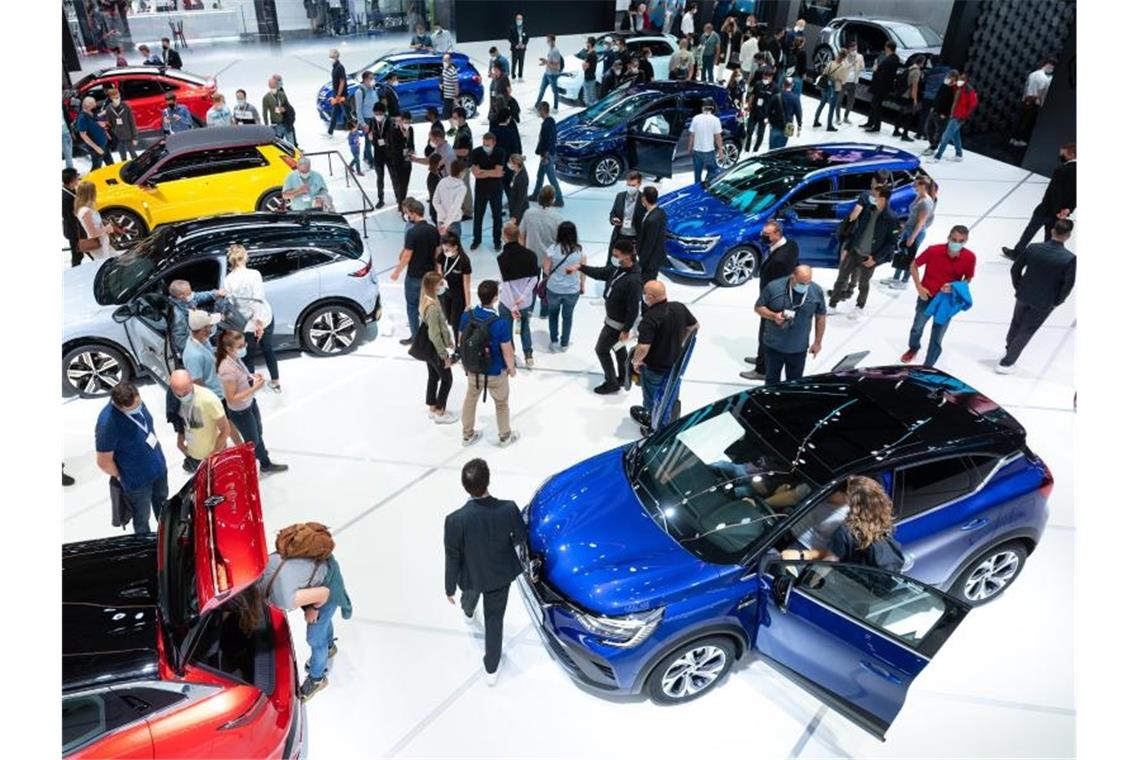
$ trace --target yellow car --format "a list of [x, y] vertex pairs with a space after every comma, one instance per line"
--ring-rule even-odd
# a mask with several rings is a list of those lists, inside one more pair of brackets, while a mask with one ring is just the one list
[[125, 248], [160, 225], [224, 213], [284, 210], [281, 188], [287, 175], [295, 168], [300, 152], [276, 136], [271, 126], [235, 126], [193, 129], [167, 136], [144, 151], [137, 159], [93, 171], [84, 178], [96, 184], [96, 205], [104, 220], [119, 226], [122, 233], [113, 237], [115, 248]]

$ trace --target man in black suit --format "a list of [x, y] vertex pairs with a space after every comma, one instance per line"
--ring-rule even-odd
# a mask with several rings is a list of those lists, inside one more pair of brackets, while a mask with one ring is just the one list
[[[784, 237], [782, 224], [777, 221], [769, 221], [763, 226], [760, 242], [768, 244], [768, 252], [758, 271], [761, 294], [767, 284], [775, 280], [790, 276], [798, 264], [798, 244]], [[761, 319], [758, 334], [758, 347], [756, 356], [746, 357], [745, 362], [756, 365], [755, 369], [741, 372], [740, 377], [751, 380], [764, 380], [766, 375], [764, 337], [764, 331], [767, 320]]]
[[872, 97], [868, 121], [860, 126], [871, 134], [879, 131], [881, 127], [883, 104], [884, 99], [890, 95], [896, 80], [900, 64], [900, 60], [896, 53], [897, 46], [892, 40], [885, 43], [884, 54], [876, 64], [872, 76], [870, 87]]
[[1055, 308], [1066, 300], [1075, 284], [1076, 256], [1064, 246], [1074, 226], [1070, 219], [1058, 219], [1052, 224], [1050, 241], [1028, 245], [1018, 257], [1010, 270], [1015, 292], [1015, 306], [1011, 323], [1006, 338], [1006, 352], [994, 370], [1000, 374], [1014, 373], [1017, 360], [1029, 341]]
[[609, 217], [610, 221], [613, 226], [610, 243], [611, 249], [618, 240], [627, 240], [635, 243], [639, 237], [646, 210], [642, 201], [640, 188], [642, 180], [640, 172], [632, 170], [627, 173], [626, 180], [626, 190], [618, 193], [615, 197]]
[[1046, 242], [1050, 240], [1052, 229], [1058, 219], [1067, 219], [1076, 206], [1076, 194], [1077, 186], [1076, 147], [1075, 143], [1067, 143], [1061, 147], [1059, 154], [1061, 165], [1055, 168], [1042, 200], [1034, 210], [1030, 220], [1015, 248], [1002, 247], [1003, 254], [1006, 258], [1015, 259], [1024, 251], [1038, 231], [1043, 228]]
[[516, 14], [515, 20], [508, 33], [508, 38], [511, 49], [511, 69], [510, 74], [511, 78], [523, 79], [523, 73], [526, 49], [529, 38], [524, 22], [523, 14], [521, 12]]
[[162, 65], [169, 68], [182, 69], [182, 61], [179, 53], [171, 47], [171, 40], [165, 37], [161, 39], [162, 49], [161, 56]]
[[485, 646], [484, 666], [488, 685], [493, 686], [497, 679], [502, 647], [503, 621], [511, 583], [522, 570], [516, 547], [526, 545], [526, 528], [516, 502], [495, 499], [488, 494], [489, 470], [485, 460], [476, 458], [469, 461], [462, 467], [461, 480], [464, 488], [471, 497], [464, 506], [446, 517], [444, 529], [445, 558], [445, 592], [449, 602], [454, 604], [457, 585], [462, 590], [460, 605], [469, 624], [476, 623], [475, 610], [481, 594], [484, 602]]
[[641, 270], [643, 283], [657, 279], [661, 267], [665, 262], [665, 247], [667, 220], [667, 213], [658, 207], [658, 188], [649, 185], [642, 193], [642, 203], [645, 209], [638, 236], [638, 262]]

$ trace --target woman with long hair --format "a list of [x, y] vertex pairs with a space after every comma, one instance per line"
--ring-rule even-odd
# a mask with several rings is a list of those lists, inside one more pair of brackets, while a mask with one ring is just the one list
[[[265, 294], [262, 277], [259, 271], [247, 267], [248, 253], [243, 245], [234, 244], [229, 247], [227, 254], [230, 271], [225, 277], [224, 288], [228, 295], [234, 298], [242, 315], [247, 321], [244, 332], [247, 344], [256, 344], [263, 354], [270, 376], [270, 388], [275, 392], [281, 392], [278, 365], [273, 345], [273, 314]], [[243, 360], [250, 373], [256, 369], [252, 356], [248, 351]]]
[[90, 181], [81, 181], [75, 190], [74, 211], [76, 216], [83, 228], [87, 239], [99, 241], [100, 245], [98, 249], [88, 251], [95, 259], [111, 257], [114, 253], [110, 239], [110, 234], [116, 234], [120, 231], [112, 224], [104, 224], [100, 213], [95, 209], [96, 199], [96, 185]]
[[472, 268], [470, 259], [464, 250], [459, 236], [449, 232], [442, 236], [440, 251], [436, 260], [436, 270], [442, 277], [446, 287], [443, 296], [439, 299], [448, 323], [451, 327], [455, 342], [459, 341], [459, 324], [463, 313], [471, 308], [470, 300]]
[[744, 97], [744, 82], [742, 78], [742, 73], [740, 69], [733, 69], [730, 73], [726, 86], [730, 100], [737, 109], [742, 109]]
[[787, 549], [780, 554], [784, 560], [821, 560], [870, 566], [890, 571], [901, 570], [904, 560], [901, 547], [893, 537], [893, 503], [879, 482], [875, 479], [862, 476], [852, 476], [847, 483], [848, 513], [842, 524], [837, 527], [831, 537], [828, 549]]
[[229, 418], [240, 433], [244, 442], [253, 443], [262, 474], [287, 471], [288, 465], [274, 463], [270, 460], [263, 438], [262, 420], [255, 395], [264, 385], [264, 376], [259, 373], [251, 374], [241, 362], [246, 353], [246, 338], [240, 331], [226, 330], [218, 337], [215, 358], [218, 377], [222, 385]]
[[739, 69], [739, 56], [741, 44], [741, 34], [738, 30], [736, 19], [730, 15], [725, 20], [720, 28], [722, 45], [716, 80], [719, 83], [724, 81], [724, 70], [726, 66], [731, 70]]
[[822, 125], [820, 120], [824, 107], [828, 107], [826, 131], [839, 131], [835, 125], [836, 114], [841, 92], [849, 71], [849, 66], [846, 61], [847, 57], [847, 49], [840, 49], [836, 58], [828, 62], [820, 73], [823, 85], [820, 89], [820, 97], [813, 123], [813, 128], [818, 128]]
[[579, 271], [567, 272], [568, 267], [587, 263], [578, 239], [576, 227], [573, 222], [565, 221], [557, 227], [556, 240], [544, 253], [543, 265], [546, 281], [550, 343], [551, 352], [564, 351], [569, 346], [574, 308], [585, 288], [585, 275]]
[[420, 301], [418, 306], [421, 323], [426, 327], [428, 337], [438, 356], [425, 362], [428, 370], [426, 397], [429, 420], [438, 424], [456, 423], [457, 417], [446, 410], [447, 400], [453, 381], [451, 366], [454, 343], [451, 330], [438, 299], [438, 292], [443, 279], [439, 272], [431, 271], [424, 275], [421, 285]]

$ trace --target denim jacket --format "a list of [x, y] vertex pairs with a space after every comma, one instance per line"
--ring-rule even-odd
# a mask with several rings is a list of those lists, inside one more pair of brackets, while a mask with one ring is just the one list
[[338, 563], [334, 557], [330, 556], [327, 561], [329, 568], [321, 584], [330, 588], [330, 595], [327, 603], [336, 605], [340, 610], [342, 619], [347, 620], [351, 618], [353, 613], [352, 604], [347, 592], [342, 574]]
[[177, 354], [181, 355], [189, 335], [188, 318], [188, 312], [193, 308], [197, 308], [214, 300], [213, 291], [192, 292], [189, 302], [184, 302], [179, 299], [169, 298], [170, 306], [171, 335]]

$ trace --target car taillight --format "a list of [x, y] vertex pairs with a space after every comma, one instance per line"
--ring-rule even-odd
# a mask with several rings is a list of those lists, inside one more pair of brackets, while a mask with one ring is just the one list
[[349, 276], [358, 278], [367, 276], [370, 272], [372, 268], [372, 262], [370, 258], [365, 266], [358, 270], [349, 274]]
[[297, 161], [291, 156], [285, 155], [280, 156], [281, 160], [287, 164], [291, 169], [297, 169]]
[[474, 77], [474, 83], [478, 85], [479, 84], [481, 84], [481, 76], [477, 74]]
[[1050, 498], [1054, 485], [1054, 478], [1049, 467], [1043, 463], [1042, 463], [1045, 469], [1045, 476], [1039, 490], [1046, 499]]

